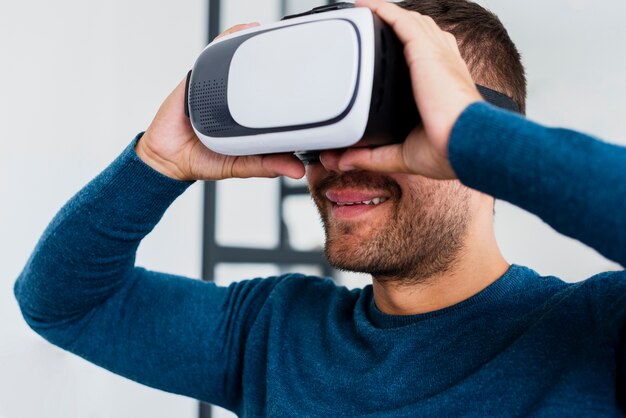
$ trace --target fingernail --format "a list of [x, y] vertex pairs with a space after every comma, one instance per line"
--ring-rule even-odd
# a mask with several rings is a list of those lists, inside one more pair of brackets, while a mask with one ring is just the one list
[[344, 163], [339, 165], [341, 166], [339, 167], [341, 171], [351, 171], [355, 169], [355, 168], [352, 164], [348, 164]]

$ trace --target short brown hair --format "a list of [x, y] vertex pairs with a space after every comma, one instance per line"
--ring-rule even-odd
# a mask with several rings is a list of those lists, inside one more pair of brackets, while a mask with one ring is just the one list
[[444, 30], [453, 34], [457, 40], [461, 54], [466, 62], [475, 82], [508, 95], [516, 102], [522, 114], [526, 112], [526, 82], [525, 71], [521, 61], [521, 57], [515, 45], [511, 40], [506, 30], [496, 15], [477, 4], [467, 0], [405, 0], [397, 3], [400, 7], [429, 16]]

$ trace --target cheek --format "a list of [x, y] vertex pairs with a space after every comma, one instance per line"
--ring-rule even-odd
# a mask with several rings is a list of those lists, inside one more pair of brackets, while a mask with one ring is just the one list
[[389, 174], [389, 176], [397, 185], [401, 194], [401, 198], [399, 204], [400, 205], [406, 204], [406, 200], [411, 198], [415, 193], [419, 186], [414, 183], [419, 183], [421, 176], [410, 175], [406, 174]]

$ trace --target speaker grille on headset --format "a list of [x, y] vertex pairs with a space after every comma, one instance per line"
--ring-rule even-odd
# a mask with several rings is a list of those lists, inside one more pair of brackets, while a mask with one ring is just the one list
[[232, 118], [228, 110], [227, 99], [227, 90], [224, 78], [221, 79], [209, 80], [192, 83], [190, 90], [190, 108], [196, 117], [204, 133], [208, 134], [226, 131], [232, 129]]

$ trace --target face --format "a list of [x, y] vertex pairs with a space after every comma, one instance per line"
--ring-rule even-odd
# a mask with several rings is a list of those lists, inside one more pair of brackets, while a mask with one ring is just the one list
[[336, 268], [372, 274], [378, 280], [388, 281], [419, 282], [449, 269], [462, 250], [470, 218], [470, 191], [457, 181], [440, 181], [412, 175], [396, 174], [391, 175], [362, 171], [341, 172], [333, 163], [333, 158], [322, 155], [322, 162], [308, 165], [307, 177], [311, 194], [319, 210], [326, 234], [325, 251], [330, 263]]

